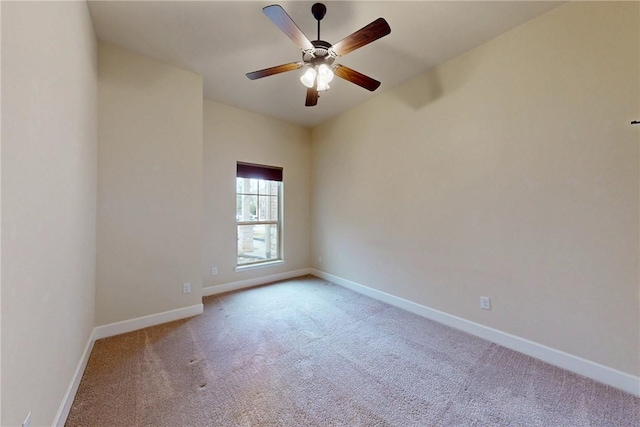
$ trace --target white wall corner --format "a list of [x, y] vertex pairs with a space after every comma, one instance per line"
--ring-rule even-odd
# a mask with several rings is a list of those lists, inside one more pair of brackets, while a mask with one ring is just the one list
[[311, 274], [354, 291], [448, 326], [455, 328], [556, 366], [630, 393], [636, 396], [640, 396], [640, 377], [635, 376], [559, 350], [513, 335], [455, 316], [419, 304], [360, 284], [316, 269], [311, 269]]
[[[205, 306], [201, 303], [195, 305], [109, 324], [95, 327], [92, 332], [59, 408], [54, 420], [53, 426], [64, 426], [66, 421], [92, 350], [96, 340], [153, 326], [202, 314]], [[311, 269], [307, 268], [267, 276], [203, 288], [202, 295], [207, 296], [279, 281], [311, 274]]]
[[287, 272], [274, 274], [265, 276], [217, 285], [202, 288], [202, 296], [209, 296], [232, 291], [261, 285], [302, 276], [312, 274], [312, 269], [308, 268], [296, 270]]
[[63, 427], [65, 424], [73, 402], [80, 384], [82, 377], [86, 367], [95, 342], [95, 328], [90, 335], [87, 343], [79, 361], [70, 383], [64, 395], [61, 403], [54, 419], [53, 426], [58, 427]]
[[58, 427], [63, 427], [65, 424], [85, 370], [93, 347], [96, 340], [149, 327], [202, 314], [204, 308], [203, 304], [197, 304], [192, 306], [181, 308], [160, 313], [136, 318], [128, 320], [100, 326], [94, 328], [91, 334], [58, 410], [52, 425]]

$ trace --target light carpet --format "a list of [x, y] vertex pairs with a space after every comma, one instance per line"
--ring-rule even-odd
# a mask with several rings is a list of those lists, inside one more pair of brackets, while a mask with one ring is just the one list
[[203, 315], [96, 341], [67, 421], [66, 426], [525, 426], [640, 426], [640, 399], [631, 395], [354, 292], [311, 276], [205, 298]]

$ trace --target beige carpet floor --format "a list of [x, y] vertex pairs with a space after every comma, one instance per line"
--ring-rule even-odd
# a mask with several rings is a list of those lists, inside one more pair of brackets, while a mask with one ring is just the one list
[[455, 330], [310, 276], [274, 284], [205, 298], [205, 312], [200, 316], [105, 339], [96, 342], [66, 424], [70, 426], [525, 426], [640, 426], [640, 398], [560, 369], [457, 330]]

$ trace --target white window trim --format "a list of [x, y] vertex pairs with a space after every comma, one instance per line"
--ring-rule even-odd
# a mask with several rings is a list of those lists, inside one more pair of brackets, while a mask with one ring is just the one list
[[236, 219], [236, 236], [237, 234], [237, 229], [238, 225], [273, 224], [278, 225], [279, 252], [277, 259], [243, 265], [237, 265], [237, 256], [236, 259], [236, 266], [234, 269], [235, 272], [239, 272], [259, 268], [265, 268], [280, 265], [285, 263], [284, 256], [284, 241], [283, 237], [284, 233], [284, 182], [279, 180], [278, 201], [278, 213], [279, 219], [276, 221], [244, 221], [238, 222]]
[[284, 264], [286, 260], [282, 259], [278, 259], [280, 260], [277, 260], [262, 262], [254, 264], [243, 265], [241, 266], [236, 266], [234, 270], [236, 272], [240, 272], [242, 271], [256, 269], [269, 267], [273, 267]]

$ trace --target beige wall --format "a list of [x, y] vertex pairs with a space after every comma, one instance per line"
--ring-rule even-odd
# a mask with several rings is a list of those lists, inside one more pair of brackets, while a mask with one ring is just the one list
[[[314, 129], [312, 136], [312, 260], [320, 270], [537, 342], [637, 376], [640, 372], [639, 259], [639, 145], [638, 130], [629, 123], [640, 116], [638, 2], [618, 3], [571, 3], [560, 7], [509, 32]], [[479, 310], [479, 295], [492, 297], [492, 311]]]
[[[640, 116], [638, 3], [577, 3], [564, 5], [310, 131], [300, 127], [207, 100], [202, 101], [202, 77], [101, 43], [99, 54], [85, 3], [2, 2], [2, 198], [1, 219], [2, 425], [19, 425], [29, 410], [33, 411], [32, 425], [51, 424], [94, 324], [100, 325], [201, 303], [201, 287], [235, 282], [314, 266], [326, 272], [636, 375], [640, 374], [639, 219], [640, 174], [637, 130], [628, 123]], [[234, 177], [237, 160], [283, 166], [285, 172], [284, 265], [235, 273]], [[491, 296], [494, 308], [488, 312], [478, 309], [478, 296]], [[192, 282], [192, 294], [181, 294], [182, 282]], [[219, 276], [211, 276], [212, 266], [218, 266]]]
[[[190, 306], [201, 303], [202, 205], [202, 77], [100, 42], [99, 47], [99, 68], [98, 137], [99, 143], [96, 299], [96, 324], [101, 325]], [[183, 282], [191, 282], [191, 294], [182, 294]]]
[[97, 46], [86, 2], [37, 3], [33, 2], [2, 2], [2, 287], [2, 417], [1, 426], [19, 426], [31, 410], [33, 426], [51, 425], [89, 338], [94, 323], [97, 120]]
[[[203, 287], [224, 284], [310, 267], [309, 246], [310, 231], [309, 227], [310, 157], [310, 133], [307, 129], [278, 120], [231, 107], [209, 100], [204, 100], [204, 238], [202, 271], [203, 277]], [[284, 264], [280, 265], [235, 272], [237, 248], [235, 218], [235, 181], [237, 161], [284, 167], [284, 219]], [[211, 276], [211, 267], [218, 267], [219, 276]]]

